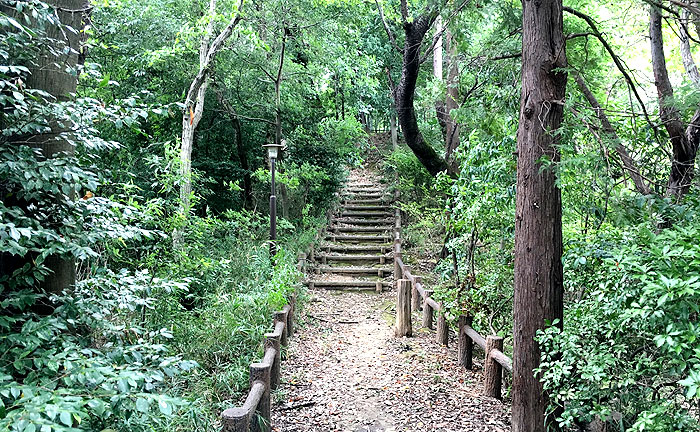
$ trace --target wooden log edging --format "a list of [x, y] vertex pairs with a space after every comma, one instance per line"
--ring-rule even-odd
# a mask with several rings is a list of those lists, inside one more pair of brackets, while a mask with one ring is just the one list
[[[296, 305], [296, 293], [288, 298], [288, 303], [279, 311], [273, 312], [273, 332], [264, 334], [264, 354], [261, 362], [250, 364], [250, 389], [244, 403], [241, 407], [228, 408], [221, 413], [222, 432], [271, 432], [271, 391], [279, 387], [282, 355], [282, 347], [288, 345], [288, 338], [294, 334], [294, 320]], [[297, 268], [300, 272], [306, 269], [306, 261], [308, 256], [313, 257], [314, 244], [311, 244], [305, 253], [299, 254]]]
[[[468, 369], [473, 368], [473, 349], [474, 343], [485, 352], [484, 371], [484, 395], [500, 399], [502, 387], [502, 373], [504, 369], [513, 374], [512, 360], [503, 351], [503, 338], [496, 336], [490, 335], [485, 338], [472, 328], [472, 316], [459, 316], [457, 333], [458, 347], [458, 363]], [[410, 283], [411, 289], [411, 309], [414, 313], [422, 308], [422, 319], [424, 328], [433, 329], [433, 314], [437, 316], [437, 323], [436, 342], [447, 346], [449, 338], [449, 325], [446, 318], [443, 304], [436, 301], [431, 297], [433, 291], [423, 287], [422, 278], [412, 274], [408, 266], [404, 264], [401, 254], [401, 241], [400, 237], [401, 219], [400, 209], [396, 206], [395, 215], [394, 244], [394, 279], [399, 289], [399, 283]], [[398, 201], [398, 190], [395, 194], [395, 200]]]

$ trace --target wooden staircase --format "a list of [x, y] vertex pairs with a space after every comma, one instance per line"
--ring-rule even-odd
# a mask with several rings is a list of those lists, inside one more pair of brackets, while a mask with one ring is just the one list
[[310, 289], [342, 290], [356, 291], [367, 290], [380, 292], [393, 286], [393, 243], [394, 213], [392, 209], [392, 195], [377, 181], [370, 182], [356, 180], [349, 183], [340, 194], [340, 207], [331, 217], [324, 239], [310, 258], [309, 278], [307, 282]]

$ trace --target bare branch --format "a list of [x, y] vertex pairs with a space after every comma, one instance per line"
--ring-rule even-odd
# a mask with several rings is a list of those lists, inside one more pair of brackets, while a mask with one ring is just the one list
[[396, 41], [395, 37], [388, 24], [385, 17], [382, 6], [380, 5], [379, 0], [375, 0], [383, 26], [392, 45], [398, 52], [402, 53], [403, 51], [398, 45]]
[[598, 39], [609, 54], [618, 69], [622, 74], [632, 91], [642, 110], [647, 123], [651, 126], [654, 132], [657, 142], [660, 142], [657, 126], [652, 122], [645, 105], [638, 91], [634, 81], [624, 66], [620, 58], [616, 55], [608, 42], [604, 39], [597, 26], [594, 20], [589, 16], [572, 8], [564, 6], [563, 10], [584, 20], [591, 29], [594, 36]]
[[627, 149], [624, 145], [595, 96], [587, 86], [581, 75], [576, 72], [575, 80], [580, 90], [586, 98], [596, 114], [602, 126], [604, 132], [611, 138], [615, 145], [615, 150], [621, 160], [622, 166], [629, 174], [635, 185], [636, 190], [643, 195], [651, 194], [651, 190], [640, 174], [637, 163], [630, 155]]

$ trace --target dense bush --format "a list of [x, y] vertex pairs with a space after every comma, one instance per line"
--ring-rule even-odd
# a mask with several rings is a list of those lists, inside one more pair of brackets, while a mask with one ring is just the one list
[[621, 430], [642, 431], [697, 431], [699, 426], [691, 408], [697, 401], [700, 384], [700, 354], [697, 342], [697, 323], [700, 310], [700, 248], [697, 243], [700, 227], [696, 216], [659, 232], [649, 223], [616, 230], [609, 228], [586, 245], [587, 255], [573, 249], [565, 261], [568, 280], [574, 280], [563, 332], [552, 326], [539, 336], [545, 352], [539, 375], [553, 398], [552, 413], [560, 408], [559, 421], [562, 426], [571, 427], [599, 418], [607, 420]]

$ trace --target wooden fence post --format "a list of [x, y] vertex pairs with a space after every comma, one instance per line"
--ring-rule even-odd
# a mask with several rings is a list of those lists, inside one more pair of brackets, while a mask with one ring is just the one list
[[249, 432], [250, 428], [250, 421], [247, 410], [240, 408], [227, 408], [222, 414], [222, 425], [223, 427], [222, 432]]
[[287, 319], [286, 326], [289, 337], [294, 333], [294, 318], [296, 306], [296, 294], [292, 294], [288, 299], [290, 308], [287, 315]]
[[494, 349], [503, 350], [503, 338], [501, 337], [489, 335], [486, 339], [486, 349], [484, 367], [484, 392], [486, 396], [501, 399], [502, 371], [502, 366], [494, 359], [490, 356], [490, 352]]
[[395, 336], [400, 337], [410, 337], [412, 334], [411, 311], [410, 296], [411, 298], [410, 283], [407, 279], [402, 279], [398, 281], [397, 288], [396, 324], [395, 331]]
[[448, 329], [443, 302], [438, 305], [440, 306], [437, 312], [437, 325], [436, 342], [445, 346], [448, 346]]
[[281, 351], [280, 336], [273, 333], [265, 333], [264, 349], [273, 348], [276, 352], [273, 362], [271, 366], [270, 377], [270, 386], [273, 391], [278, 387], [280, 380], [281, 356]]
[[431, 329], [433, 328], [433, 307], [428, 303], [428, 299], [430, 298], [434, 291], [425, 289], [425, 297], [423, 303], [423, 319], [422, 321], [423, 327]]
[[260, 382], [265, 386], [265, 390], [257, 406], [256, 412], [260, 418], [253, 418], [251, 426], [251, 431], [258, 432], [269, 432], [270, 430], [271, 417], [270, 406], [270, 366], [262, 363], [253, 363], [250, 367], [250, 383], [251, 388], [255, 382]]
[[281, 346], [287, 346], [288, 342], [287, 316], [287, 312], [283, 311], [275, 311], [274, 314], [274, 325], [276, 326], [277, 322], [281, 322], [284, 323], [284, 326], [281, 337]]
[[400, 238], [395, 238], [393, 247], [394, 257], [394, 280], [397, 281], [403, 278], [403, 274], [399, 262], [400, 257], [401, 259], [401, 251]]
[[458, 349], [458, 363], [468, 369], [472, 369], [473, 365], [473, 342], [470, 337], [465, 334], [465, 330], [467, 326], [471, 326], [472, 322], [472, 317], [462, 315], [459, 318], [458, 328], [459, 326]]
[[422, 284], [422, 277], [418, 276], [414, 276], [414, 282], [412, 285], [412, 310], [415, 311], [419, 310], [420, 308], [421, 301], [421, 297], [418, 291], [417, 286], [419, 283]]

